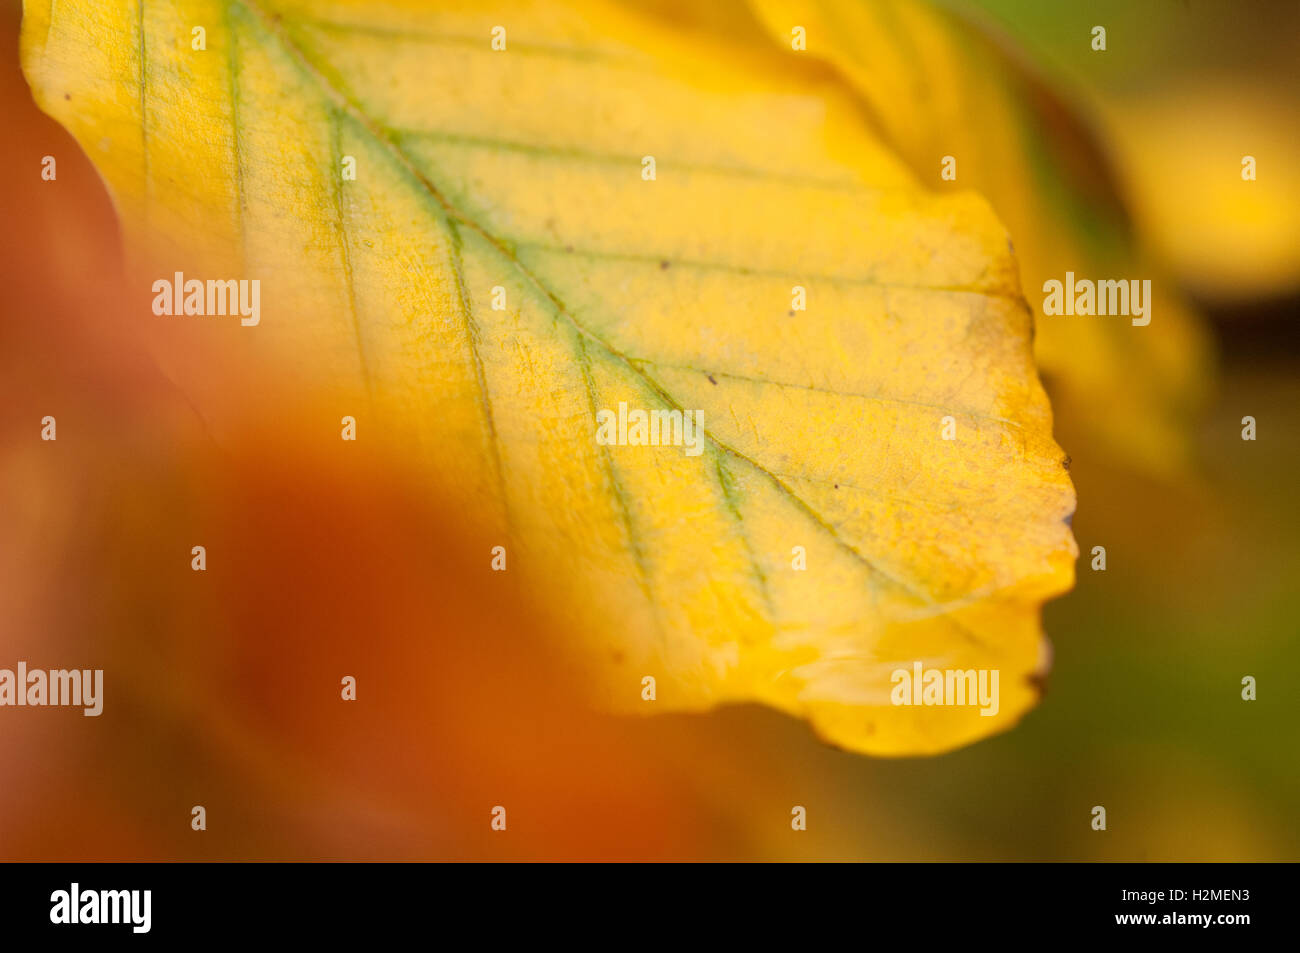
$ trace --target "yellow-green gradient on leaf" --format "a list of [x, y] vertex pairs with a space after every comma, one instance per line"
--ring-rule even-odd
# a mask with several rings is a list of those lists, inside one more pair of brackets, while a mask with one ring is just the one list
[[[807, 51], [797, 54], [831, 63], [861, 97], [870, 115], [929, 189], [975, 189], [985, 196], [1011, 233], [1028, 302], [1035, 311], [1037, 358], [1063, 404], [1057, 411], [1074, 419], [1118, 459], [1163, 476], [1181, 472], [1189, 463], [1191, 425], [1205, 398], [1210, 358], [1208, 341], [1198, 316], [1189, 309], [1173, 282], [1137, 247], [1106, 158], [1080, 118], [1008, 50], [954, 14], [920, 0], [752, 0], [751, 6], [774, 40], [789, 50], [794, 25], [805, 29]], [[1119, 316], [1044, 315], [1043, 282], [1063, 279], [1068, 271], [1083, 279], [1152, 280], [1151, 325], [1138, 328]], [[943, 179], [943, 158], [952, 157], [955, 178]]]
[[[867, 128], [853, 98], [832, 78], [784, 68], [780, 51], [679, 34], [653, 19], [603, 4], [500, 4], [199, 2], [120, 6], [86, 2], [26, 3], [22, 62], [39, 104], [72, 131], [110, 184], [142, 290], [155, 278], [259, 279], [261, 322], [140, 312], [144, 328], [204, 327], [163, 357], [219, 434], [213, 394], [239, 383], [203, 378], [203, 343], [271, 360], [287, 385], [321, 391], [323, 428], [351, 414], [361, 439], [395, 441], [424, 466], [430, 494], [466, 512], [482, 532], [485, 574], [492, 546], [505, 545], [511, 572], [564, 621], [570, 663], [607, 705], [642, 713], [758, 701], [805, 718], [827, 739], [857, 751], [894, 755], [942, 751], [1012, 725], [1034, 702], [1047, 655], [1039, 619], [1041, 602], [1071, 586], [1076, 548], [1066, 522], [1075, 500], [1031, 356], [1030, 325], [1007, 236], [981, 197], [929, 193]], [[995, 709], [891, 705], [891, 673], [920, 661], [926, 668], [998, 670], [1001, 696]], [[596, 414], [620, 406], [702, 413], [703, 449], [598, 444]], [[655, 701], [643, 700], [644, 677], [656, 678]]]

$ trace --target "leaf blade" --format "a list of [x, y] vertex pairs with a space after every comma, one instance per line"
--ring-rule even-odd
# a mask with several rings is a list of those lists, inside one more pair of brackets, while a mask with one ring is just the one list
[[[30, 39], [24, 62], [42, 104], [86, 143], [101, 130], [82, 99], [115, 116], [114, 136], [150, 130], [142, 154], [111, 148], [100, 159], [134, 248], [183, 262], [194, 275], [218, 269], [266, 277], [268, 310], [255, 342], [298, 379], [351, 383], [370, 400], [368, 415], [429, 460], [430, 490], [471, 510], [489, 539], [509, 538], [512, 567], [574, 623], [575, 661], [615, 706], [637, 711], [642, 674], [659, 677], [659, 706], [690, 710], [755, 699], [809, 719], [826, 738], [851, 749], [889, 755], [943, 750], [1012, 724], [1037, 698], [1026, 678], [1042, 668], [1038, 604], [1072, 582], [1071, 491], [1029, 351], [1028, 318], [1003, 230], [979, 198], [929, 196], [855, 118], [853, 105], [829, 83], [764, 76], [746, 53], [687, 39], [610, 6], [556, 4], [544, 23], [510, 11], [511, 49], [495, 54], [478, 16], [392, 3], [364, 9], [377, 23], [361, 29], [359, 5], [221, 4], [195, 1], [146, 21], [142, 48], [119, 18], [117, 58], [90, 72], [76, 68], [89, 27], [55, 23], [39, 51]], [[998, 716], [890, 706], [890, 672], [915, 660], [958, 668], [1000, 666], [1007, 672]], [[698, 457], [674, 447], [604, 447], [594, 440], [594, 413], [619, 406], [701, 411], [708, 442]], [[193, 22], [231, 23], [208, 30], [210, 61], [174, 42]], [[441, 78], [434, 107], [417, 90], [426, 62]], [[144, 71], [142, 113], [132, 125], [127, 95]], [[659, 156], [658, 178], [641, 179], [641, 153]], [[357, 181], [339, 181], [342, 155], [358, 159]], [[809, 311], [791, 309], [792, 284], [807, 287]], [[791, 568], [792, 547], [806, 547], [810, 571]], [[941, 419], [957, 417], [957, 440], [940, 440]], [[79, 83], [75, 109], [51, 91]], [[789, 140], [764, 150], [774, 122]], [[499, 286], [510, 304], [499, 312], [488, 301]]]

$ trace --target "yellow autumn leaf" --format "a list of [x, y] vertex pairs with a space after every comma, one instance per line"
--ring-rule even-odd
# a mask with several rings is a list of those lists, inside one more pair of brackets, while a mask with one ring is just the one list
[[[625, 711], [701, 710], [727, 702], [760, 702], [807, 719], [825, 739], [857, 751], [891, 755], [942, 751], [1010, 726], [1035, 702], [1047, 657], [1040, 603], [1071, 586], [1076, 548], [1067, 524], [1075, 500], [1031, 355], [1030, 324], [1005, 231], [975, 194], [930, 195], [862, 122], [855, 102], [832, 77], [788, 67], [780, 52], [676, 31], [654, 18], [604, 3], [458, 4], [208, 0], [133, 5], [27, 0], [21, 59], [38, 103], [70, 129], [102, 172], [121, 214], [135, 284], [258, 279], [258, 318], [141, 314], [142, 332], [171, 342], [162, 357], [219, 435], [221, 395], [240, 383], [203, 375], [209, 347], [248, 351], [273, 362], [286, 384], [323, 393], [322, 428], [351, 416], [359, 439], [391, 441], [425, 466], [429, 492], [466, 512], [482, 534], [485, 574], [491, 549], [572, 635], [561, 648], [603, 702]], [[989, 704], [946, 707], [891, 704], [894, 671], [922, 669], [996, 670], [999, 693]], [[653, 446], [598, 442], [598, 420], [623, 406], [695, 420], [699, 440]]]
[[1104, 102], [1104, 119], [1119, 146], [1118, 162], [1133, 184], [1135, 218], [1152, 243], [1200, 298], [1221, 303], [1285, 297], [1300, 290], [1300, 162], [1293, 144], [1300, 140], [1300, 112], [1295, 107], [1297, 94], [1282, 87], [1265, 96], [1256, 82], [1216, 76], [1159, 87], [1143, 96]]
[[[987, 198], [1014, 241], [1025, 294], [1036, 318], [1036, 356], [1060, 403], [1058, 411], [1120, 459], [1156, 474], [1175, 475], [1190, 463], [1192, 423], [1205, 400], [1210, 374], [1210, 346], [1199, 316], [1190, 309], [1170, 276], [1162, 274], [1137, 245], [1107, 159], [1090, 132], [1076, 114], [1010, 52], [957, 15], [928, 0], [748, 0], [772, 38], [792, 54], [831, 63], [862, 98], [869, 114], [929, 189], [975, 189]], [[1045, 315], [1043, 283], [1064, 280], [1067, 272], [1087, 281], [1151, 279], [1150, 325], [1135, 328], [1124, 316]], [[794, 26], [804, 29], [806, 50], [796, 54], [790, 47]]]

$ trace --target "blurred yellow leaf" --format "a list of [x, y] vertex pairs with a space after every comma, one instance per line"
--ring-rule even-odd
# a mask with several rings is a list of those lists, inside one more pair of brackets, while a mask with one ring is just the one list
[[[485, 575], [493, 546], [506, 547], [508, 569], [573, 632], [564, 648], [607, 704], [640, 713], [756, 700], [808, 719], [826, 739], [862, 752], [901, 754], [941, 751], [1009, 726], [1034, 703], [1046, 656], [1038, 608], [1072, 583], [1075, 546], [1066, 522], [1075, 501], [1029, 349], [1030, 325], [1005, 232], [976, 195], [931, 196], [867, 129], [838, 82], [782, 66], [780, 53], [679, 34], [652, 19], [602, 4], [495, 5], [486, 14], [467, 4], [191, 0], [138, 6], [28, 0], [23, 28], [23, 66], [40, 105], [73, 131], [111, 186], [141, 288], [162, 277], [260, 280], [261, 322], [241, 328], [239, 318], [141, 315], [148, 327], [202, 326], [172, 372], [212, 410], [239, 381], [202, 379], [203, 343], [269, 354], [288, 381], [331, 386], [321, 428], [353, 415], [360, 449], [368, 439], [396, 442], [425, 466], [430, 494], [468, 513], [481, 529]], [[1001, 699], [992, 718], [975, 708], [891, 706], [891, 672], [920, 661], [928, 668], [998, 669]], [[598, 411], [630, 409], [699, 411], [703, 437], [698, 456], [679, 446], [609, 446], [596, 441]], [[644, 677], [658, 680], [654, 702], [642, 700]]]
[[[1019, 0], [933, 0], [938, 4], [969, 13], [983, 31], [995, 24], [1048, 75], [1055, 89], [1068, 91], [1077, 114], [1091, 117], [1114, 161], [1140, 240], [1197, 300], [1214, 304], [1217, 319], [1234, 319], [1242, 312], [1233, 305], [1264, 303], [1300, 292], [1300, 38], [1300, 5], [1290, 0], [1258, 0], [1246, 9], [1235, 3], [1133, 3], [1128, 0], [1093, 0], [1087, 3], [1032, 4]], [[1088, 42], [1093, 24], [1104, 24], [1113, 42], [1100, 54]], [[1255, 177], [1242, 176], [1245, 157], [1255, 159]]]
[[[1206, 333], [1169, 278], [1161, 275], [1137, 249], [1107, 161], [1081, 119], [1009, 51], [960, 18], [924, 0], [751, 0], [752, 7], [773, 38], [787, 47], [794, 24], [806, 30], [808, 56], [829, 62], [847, 79], [885, 135], [929, 187], [939, 191], [975, 189], [987, 198], [1014, 240], [1025, 295], [1035, 314], [1037, 361], [1059, 399], [1058, 415], [1070, 418], [1124, 460], [1156, 473], [1177, 474], [1188, 460], [1192, 420], [1205, 398], [1210, 356]], [[1139, 328], [1114, 317], [1047, 316], [1042, 311], [1044, 281], [1063, 278], [1067, 271], [1092, 278], [1153, 280], [1152, 324]], [[955, 178], [943, 179], [944, 157], [952, 157]]]
[[1300, 139], [1300, 121], [1294, 89], [1260, 90], [1258, 84], [1217, 76], [1159, 88], [1139, 97], [1116, 97], [1106, 103], [1105, 120], [1117, 143], [1120, 166], [1133, 186], [1134, 215], [1141, 230], [1186, 284], [1203, 298], [1228, 302], [1294, 294], [1300, 285], [1300, 165], [1295, 148]]

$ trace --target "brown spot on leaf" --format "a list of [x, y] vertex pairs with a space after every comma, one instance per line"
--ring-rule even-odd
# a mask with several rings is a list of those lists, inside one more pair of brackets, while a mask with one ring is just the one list
[[1037, 694], [1040, 701], [1045, 696], [1047, 688], [1048, 678], [1048, 673], [1045, 671], [1041, 672], [1032, 672], [1026, 676], [1026, 682]]

